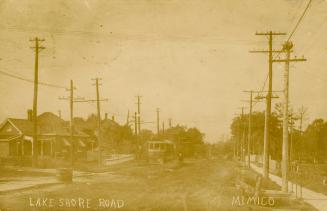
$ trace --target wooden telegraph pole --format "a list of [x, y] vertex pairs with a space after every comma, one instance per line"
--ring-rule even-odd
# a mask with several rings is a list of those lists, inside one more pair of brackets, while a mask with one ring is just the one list
[[240, 151], [241, 151], [240, 153], [241, 161], [244, 161], [244, 163], [246, 162], [245, 159], [245, 148], [246, 132], [246, 127], [243, 121], [244, 121], [244, 109], [247, 107], [240, 107], [241, 110], [240, 123], [239, 127], [240, 131], [239, 139], [240, 145]]
[[135, 112], [134, 115], [134, 119], [135, 133], [136, 137], [138, 134], [138, 128], [137, 124], [138, 126], [137, 119], [137, 112]]
[[71, 147], [70, 154], [71, 164], [73, 167], [74, 159], [74, 150], [75, 146], [74, 139], [74, 103], [77, 102], [84, 102], [84, 98], [79, 97], [77, 98], [74, 97], [74, 90], [76, 90], [76, 88], [74, 85], [74, 84], [73, 80], [70, 80], [70, 88], [65, 90], [70, 91], [70, 93], [69, 97], [59, 97], [59, 100], [69, 100], [70, 116], [70, 139]]
[[37, 167], [38, 165], [38, 148], [39, 148], [38, 144], [38, 140], [37, 133], [38, 133], [37, 126], [37, 113], [38, 93], [38, 78], [39, 56], [39, 52], [41, 49], [45, 49], [45, 47], [39, 45], [39, 42], [46, 41], [43, 39], [39, 39], [38, 37], [34, 37], [36, 38], [30, 40], [31, 42], [35, 42], [35, 47], [30, 47], [33, 49], [35, 49], [35, 61], [34, 80], [34, 86], [33, 105], [33, 137], [32, 150], [33, 154], [32, 165], [33, 167]]
[[248, 132], [247, 149], [247, 163], [249, 169], [250, 167], [250, 159], [251, 151], [252, 133], [252, 119], [253, 103], [257, 102], [261, 102], [259, 101], [254, 101], [253, 98], [253, 93], [257, 91], [250, 90], [252, 91], [242, 91], [250, 94], [250, 96], [249, 100], [245, 100], [242, 102], [248, 102], [249, 104], [249, 110], [248, 127]]
[[71, 80], [70, 83], [70, 91], [69, 89], [70, 93], [70, 128], [71, 144], [71, 163], [73, 167], [74, 159], [74, 139], [73, 141], [74, 135], [74, 129], [73, 116], [73, 112], [74, 106], [73, 108], [74, 95], [74, 91], [73, 80]]
[[288, 135], [289, 137], [288, 124], [289, 117], [288, 113], [289, 95], [289, 66], [290, 62], [297, 62], [306, 61], [306, 59], [302, 58], [299, 59], [295, 57], [296, 58], [291, 59], [290, 57], [291, 51], [293, 47], [293, 43], [289, 41], [288, 41], [283, 45], [283, 49], [285, 52], [285, 59], [276, 59], [272, 61], [275, 62], [284, 62], [285, 64], [284, 79], [284, 96], [283, 117], [283, 131], [282, 164], [282, 189], [284, 192], [288, 192], [288, 164], [289, 160], [288, 143]]
[[272, 88], [272, 67], [273, 53], [276, 52], [282, 52], [277, 50], [273, 50], [272, 46], [273, 42], [273, 36], [280, 35], [286, 35], [286, 33], [276, 32], [268, 31], [270, 32], [256, 33], [256, 35], [263, 36], [268, 36], [268, 50], [252, 51], [249, 52], [254, 53], [268, 53], [268, 65], [269, 69], [268, 74], [269, 81], [268, 88], [268, 92], [266, 98], [266, 106], [265, 119], [264, 140], [264, 149], [263, 174], [265, 178], [269, 178], [269, 152], [270, 130], [270, 122], [271, 110]]
[[160, 124], [159, 126], [160, 122], [160, 116], [159, 118], [160, 109], [158, 108], [156, 109], [157, 117], [157, 134], [159, 137], [160, 129]]
[[126, 121], [126, 126], [130, 127], [129, 126], [129, 122], [130, 114], [128, 113], [130, 113], [128, 109]]
[[100, 168], [102, 165], [102, 140], [101, 123], [101, 118], [100, 105], [100, 101], [99, 84], [99, 80], [102, 80], [98, 78], [95, 79], [96, 93], [97, 110], [98, 128], [98, 160], [98, 164]]
[[141, 128], [141, 121], [140, 106], [141, 102], [140, 100], [141, 96], [137, 96], [137, 126], [138, 134], [140, 134]]
[[70, 81], [70, 89], [66, 89], [71, 92], [70, 93], [70, 97], [59, 97], [60, 100], [69, 100], [70, 104], [70, 126], [71, 146], [72, 144], [71, 151], [71, 162], [73, 166], [74, 158], [74, 140], [73, 142], [74, 134], [74, 125], [73, 121], [74, 115], [74, 103], [91, 102], [97, 102], [97, 110], [98, 130], [98, 141], [99, 155], [98, 153], [99, 158], [98, 163], [100, 167], [102, 164], [102, 154], [101, 150], [102, 150], [101, 146], [102, 142], [101, 125], [100, 106], [100, 101], [107, 101], [107, 99], [100, 99], [99, 86], [102, 84], [99, 84], [99, 78], [93, 79], [97, 83], [93, 84], [96, 86], [96, 99], [89, 99], [85, 100], [83, 97], [79, 97], [75, 98], [74, 95], [74, 91], [76, 88], [73, 84], [73, 80]]

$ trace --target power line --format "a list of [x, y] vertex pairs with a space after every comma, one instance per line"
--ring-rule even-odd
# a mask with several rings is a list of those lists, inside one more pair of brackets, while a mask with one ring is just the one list
[[302, 20], [306, 13], [308, 9], [311, 4], [312, 0], [309, 0], [309, 1], [305, 9], [299, 19], [292, 31], [289, 36], [287, 40], [288, 41], [290, 40], [297, 29]]
[[301, 11], [300, 11], [304, 4], [304, 1], [297, 1], [297, 5], [294, 6], [295, 10], [293, 15], [291, 19], [292, 23], [292, 26], [293, 24], [296, 20], [296, 18]]
[[[300, 17], [297, 22], [291, 33], [290, 32], [289, 36], [287, 40], [287, 42], [290, 41], [290, 40], [296, 31], [302, 20], [306, 13], [308, 9], [311, 4], [312, 0], [309, 0], [309, 1], [301, 16]], [[279, 52], [274, 59], [276, 59], [280, 54]]]
[[[34, 83], [34, 80], [24, 78], [24, 77], [16, 75], [3, 71], [0, 70], [0, 74], [13, 78], [21, 80], [27, 82]], [[38, 82], [39, 86], [40, 85], [46, 86], [54, 88], [66, 89], [67, 87], [62, 86], [48, 83], [44, 82]]]
[[[312, 0], [309, 0], [309, 1], [305, 9], [300, 17], [297, 22], [295, 26], [289, 36], [287, 40], [288, 42], [291, 39], [297, 29], [306, 13], [308, 9], [312, 2]], [[262, 90], [263, 91], [266, 85], [269, 75], [268, 73], [267, 75], [263, 85]], [[277, 58], [280, 54], [280, 52], [278, 52], [277, 56], [274, 58]], [[255, 102], [254, 106], [256, 104]]]

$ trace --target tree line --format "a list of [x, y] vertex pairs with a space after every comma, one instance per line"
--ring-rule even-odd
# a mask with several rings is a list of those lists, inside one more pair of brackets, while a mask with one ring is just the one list
[[[103, 143], [104, 151], [110, 153], [114, 152], [121, 153], [131, 153], [135, 152], [138, 146], [137, 145], [145, 146], [148, 141], [156, 141], [169, 140], [175, 143], [181, 151], [181, 146], [187, 155], [194, 155], [198, 153], [201, 153], [201, 149], [204, 144], [204, 134], [197, 128], [188, 128], [185, 126], [177, 125], [173, 127], [168, 128], [164, 131], [161, 130], [159, 134], [155, 134], [150, 130], [146, 129], [142, 129], [138, 135], [135, 135], [130, 125], [124, 124], [122, 125], [110, 119], [104, 119], [101, 124], [102, 126]], [[74, 119], [74, 126], [80, 130], [94, 138], [96, 141], [97, 133], [97, 117], [95, 114], [91, 114], [85, 119], [78, 117]]]
[[[293, 111], [293, 109], [290, 109], [288, 118], [289, 122], [289, 151], [291, 160], [304, 160], [310, 162], [315, 162], [327, 159], [327, 121], [321, 118], [318, 118], [309, 123], [306, 128], [302, 129], [302, 125], [305, 118], [304, 115], [305, 113], [303, 107], [297, 112]], [[282, 123], [283, 117], [283, 107], [281, 103], [276, 103], [271, 116], [270, 127], [270, 138], [271, 138], [269, 147], [270, 151], [271, 159], [280, 161], [282, 157], [282, 135], [283, 127]], [[254, 112], [252, 115], [252, 134], [250, 148], [251, 154], [262, 154], [263, 152], [264, 129], [265, 121], [265, 112]], [[242, 142], [248, 143], [248, 130], [249, 114], [243, 114], [245, 115], [240, 115], [234, 118], [230, 126], [231, 132], [231, 137], [229, 141], [230, 146], [236, 144], [236, 150], [241, 151], [240, 147]], [[234, 150], [231, 146], [229, 149]]]

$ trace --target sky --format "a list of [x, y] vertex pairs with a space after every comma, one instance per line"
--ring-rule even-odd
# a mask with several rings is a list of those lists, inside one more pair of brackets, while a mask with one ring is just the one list
[[[0, 0], [0, 70], [32, 80], [34, 76], [34, 54], [31, 39], [38, 37], [45, 40], [41, 45], [47, 48], [40, 52], [39, 63], [39, 81], [69, 87], [70, 79], [74, 81], [77, 96], [95, 100], [95, 88], [91, 79], [97, 77], [101, 78], [100, 97], [109, 101], [100, 103], [102, 116], [106, 113], [113, 115], [119, 123], [125, 123], [129, 109], [131, 116], [136, 110], [136, 96], [141, 94], [141, 117], [146, 123], [141, 127], [155, 131], [156, 108], [160, 108], [160, 120], [167, 124], [170, 117], [174, 126], [178, 124], [190, 127], [197, 127], [204, 133], [206, 142], [217, 142], [223, 134], [229, 135], [229, 126], [234, 116], [240, 113], [240, 107], [248, 105], [242, 101], [250, 97], [241, 90], [262, 90], [268, 71], [267, 55], [248, 53], [253, 49], [267, 49], [269, 40], [263, 36], [255, 36], [255, 32], [273, 31], [290, 33], [307, 4], [308, 0], [129, 0]], [[327, 54], [327, 2], [322, 0], [313, 0], [307, 13], [291, 40], [294, 44], [294, 55], [300, 56], [304, 55], [307, 61], [291, 65], [290, 80], [290, 103], [296, 111], [302, 105], [308, 108], [306, 124], [318, 117], [327, 118], [327, 100], [324, 93], [327, 88]], [[33, 94], [33, 84], [0, 74], [0, 122], [8, 117], [25, 118], [27, 109], [32, 108]], [[69, 102], [57, 99], [70, 94], [64, 89], [39, 85], [38, 114], [47, 111], [57, 113], [60, 109], [64, 119], [69, 120]], [[282, 90], [284, 64], [273, 64], [273, 90]], [[96, 112], [96, 103], [75, 103], [75, 115], [83, 117]], [[274, 49], [280, 49], [287, 36], [276, 36], [273, 43]], [[255, 106], [255, 111], [264, 111], [264, 104], [260, 103]], [[277, 98], [274, 103], [281, 102]]]

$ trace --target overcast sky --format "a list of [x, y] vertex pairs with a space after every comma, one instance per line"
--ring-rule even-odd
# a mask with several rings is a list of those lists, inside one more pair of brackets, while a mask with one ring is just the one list
[[[42, 44], [47, 48], [40, 53], [39, 81], [65, 86], [69, 86], [69, 80], [73, 79], [79, 96], [95, 99], [95, 89], [90, 78], [102, 77], [101, 96], [110, 100], [102, 104], [102, 113], [114, 114], [119, 123], [125, 123], [128, 108], [132, 114], [136, 108], [136, 95], [142, 95], [141, 111], [143, 120], [148, 122], [155, 121], [157, 106], [161, 111], [161, 119], [167, 122], [168, 118], [172, 118], [173, 123], [199, 127], [206, 135], [206, 141], [217, 141], [221, 134], [228, 134], [231, 121], [248, 96], [241, 90], [261, 89], [268, 71], [267, 54], [249, 54], [249, 50], [267, 48], [267, 37], [255, 36], [255, 32], [271, 30], [290, 33], [296, 22], [307, 4], [308, 0], [130, 0], [0, 0], [0, 70], [21, 76], [27, 79], [33, 79], [34, 65], [34, 54], [29, 39], [37, 36], [46, 40]], [[305, 55], [308, 61], [291, 65], [290, 86], [290, 102], [296, 109], [302, 105], [309, 108], [309, 121], [317, 117], [327, 118], [327, 100], [326, 96], [327, 82], [327, 2], [322, 0], [314, 0], [292, 40], [295, 46], [294, 53], [299, 56]], [[0, 120], [10, 117], [26, 117], [26, 110], [32, 107], [33, 84], [8, 77], [0, 74]], [[69, 102], [57, 100], [59, 96], [67, 96], [69, 93], [63, 89], [39, 86], [39, 113], [46, 111], [57, 113], [60, 108], [64, 119], [69, 119]], [[282, 90], [283, 64], [274, 64], [273, 89]], [[81, 103], [75, 105], [76, 115], [85, 117], [96, 110], [95, 103]], [[287, 36], [277, 36], [274, 42], [274, 48], [279, 49]], [[144, 128], [155, 130], [155, 124], [145, 124]], [[256, 106], [255, 110], [264, 110], [264, 103]]]

